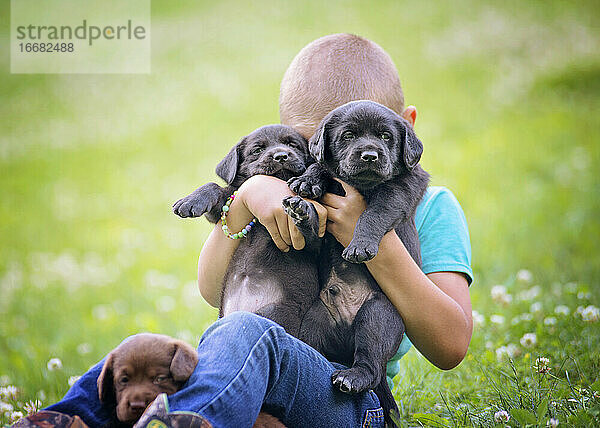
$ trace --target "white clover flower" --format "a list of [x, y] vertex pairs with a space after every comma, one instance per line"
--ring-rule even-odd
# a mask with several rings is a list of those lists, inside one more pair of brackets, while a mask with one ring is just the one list
[[78, 354], [83, 355], [89, 354], [91, 352], [92, 348], [90, 344], [88, 343], [81, 343], [81, 344], [77, 346], [76, 351], [77, 349]]
[[519, 355], [520, 355], [521, 351], [520, 350], [516, 345], [512, 344], [509, 344], [505, 346], [502, 346], [496, 350], [496, 356], [499, 361], [503, 361], [509, 358], [513, 359]]
[[485, 323], [485, 319], [484, 315], [480, 314], [478, 311], [474, 310], [472, 312], [472, 316], [473, 322], [475, 326], [483, 326]]
[[511, 325], [514, 326], [520, 323], [521, 322], [521, 318], [518, 316], [511, 318]]
[[581, 315], [582, 319], [586, 322], [595, 322], [599, 320], [600, 318], [600, 309], [592, 305], [588, 306], [582, 310]]
[[573, 314], [576, 316], [581, 316], [583, 311], [584, 311], [585, 307], [583, 306], [578, 306], [576, 309], [575, 313]]
[[513, 301], [512, 300], [512, 296], [506, 292], [508, 291], [507, 290], [505, 286], [501, 285], [496, 285], [492, 287], [491, 292], [491, 296], [494, 301], [498, 303], [508, 304]]
[[18, 411], [14, 411], [10, 414], [10, 418], [11, 422], [15, 422], [20, 419], [24, 416], [22, 412]]
[[542, 310], [542, 306], [541, 302], [536, 302], [530, 305], [530, 312], [532, 313], [536, 313], [541, 311]]
[[503, 410], [500, 410], [494, 414], [494, 419], [496, 423], [506, 423], [510, 420], [510, 416], [507, 411]]
[[507, 293], [507, 290], [505, 286], [501, 285], [496, 285], [492, 287], [490, 293], [492, 298], [495, 299], [499, 296]]
[[106, 320], [109, 316], [109, 312], [110, 308], [106, 305], [101, 304], [96, 306], [92, 309], [92, 313], [93, 317], [100, 321]]
[[39, 400], [33, 400], [26, 402], [23, 408], [29, 414], [27, 415], [31, 415], [38, 412], [42, 407], [42, 402]]
[[13, 407], [11, 404], [3, 402], [0, 401], [0, 415], [12, 412], [13, 411]]
[[73, 386], [81, 376], [70, 376], [68, 380], [68, 384], [69, 386]]
[[544, 357], [540, 357], [536, 359], [534, 366], [535, 370], [539, 373], [547, 373], [552, 369], [549, 365], [550, 361], [548, 358]]
[[493, 347], [493, 342], [491, 341], [486, 341], [485, 346], [486, 349], [491, 350]]
[[490, 320], [492, 324], [501, 325], [503, 325], [505, 322], [505, 316], [495, 314], [490, 316]]
[[538, 285], [534, 286], [529, 289], [524, 291], [519, 294], [519, 300], [526, 301], [532, 300], [537, 297], [540, 293], [542, 288]]
[[526, 333], [520, 340], [521, 345], [527, 348], [531, 348], [535, 346], [537, 343], [537, 337], [535, 333]]
[[552, 418], [547, 422], [547, 426], [554, 428], [558, 426], [559, 424], [559, 420], [554, 418]]
[[506, 359], [508, 355], [506, 346], [502, 346], [495, 350], [497, 360], [500, 361], [502, 361]]
[[62, 361], [58, 358], [53, 358], [48, 361], [47, 366], [48, 370], [51, 371], [58, 370], [62, 369]]
[[544, 320], [544, 325], [549, 326], [553, 326], [557, 324], [557, 319], [554, 317], [546, 317]]
[[533, 319], [533, 315], [530, 313], [524, 313], [520, 315], [521, 322], [522, 321], [531, 321]]
[[557, 305], [554, 310], [555, 314], [560, 315], [569, 315], [570, 311], [570, 309], [568, 306], [564, 305]]
[[0, 399], [16, 399], [17, 397], [18, 391], [17, 387], [12, 385], [9, 385], [4, 387], [0, 387]]
[[522, 269], [518, 271], [516, 276], [517, 280], [522, 282], [529, 283], [533, 280], [533, 276], [531, 272], [526, 269]]
[[176, 302], [174, 298], [170, 296], [161, 296], [156, 302], [156, 307], [158, 311], [163, 312], [169, 312], [173, 310], [176, 306]]
[[581, 300], [585, 300], [590, 299], [592, 293], [588, 292], [581, 291], [577, 293], [577, 298]]

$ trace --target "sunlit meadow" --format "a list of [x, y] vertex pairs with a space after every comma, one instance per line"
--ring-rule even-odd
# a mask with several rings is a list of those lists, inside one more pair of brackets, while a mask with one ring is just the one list
[[435, 368], [413, 349], [402, 361], [395, 391], [402, 426], [600, 426], [600, 313], [600, 115], [600, 35], [597, 2], [532, 1], [528, 2], [315, 2], [174, 2], [152, 1], [152, 73], [148, 75], [9, 75], [9, 1], [0, 2], [0, 224], [0, 421], [3, 425], [58, 400], [77, 378], [127, 336], [142, 331], [161, 332], [194, 343], [218, 314], [201, 299], [195, 283], [196, 258], [210, 227], [204, 219], [182, 220], [171, 214], [170, 204], [202, 183], [215, 180], [214, 166], [240, 137], [260, 125], [278, 122], [278, 87], [285, 68], [300, 48], [320, 35], [351, 31], [372, 39], [389, 52], [398, 67], [408, 103], [418, 106], [417, 133], [425, 144], [422, 166], [432, 174], [433, 184], [449, 186], [462, 204], [470, 227], [475, 280], [471, 287], [475, 328], [470, 350], [460, 367], [446, 373]]

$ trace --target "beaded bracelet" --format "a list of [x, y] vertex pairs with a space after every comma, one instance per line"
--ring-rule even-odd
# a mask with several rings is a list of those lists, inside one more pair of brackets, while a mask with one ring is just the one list
[[221, 217], [222, 229], [225, 235], [226, 236], [231, 239], [238, 239], [246, 237], [256, 223], [258, 221], [254, 218], [239, 232], [231, 234], [227, 225], [226, 219], [229, 209], [229, 207], [235, 198], [237, 191], [235, 191], [227, 200], [225, 204], [222, 208], [222, 213]]

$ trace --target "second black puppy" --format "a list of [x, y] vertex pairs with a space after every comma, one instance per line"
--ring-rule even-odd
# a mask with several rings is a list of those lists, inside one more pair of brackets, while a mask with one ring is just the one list
[[[224, 278], [220, 309], [220, 317], [239, 310], [256, 313], [272, 320], [284, 327], [288, 333], [298, 337], [301, 321], [306, 311], [317, 297], [319, 292], [316, 252], [309, 249], [319, 247], [318, 224], [309, 223], [307, 219], [317, 217], [315, 207], [306, 201], [300, 200], [286, 206], [287, 213], [295, 215], [296, 224], [306, 239], [306, 250], [283, 252], [276, 247], [265, 227], [258, 222], [240, 243], [229, 265]], [[216, 167], [216, 173], [229, 184], [225, 189], [214, 183], [206, 184], [173, 205], [173, 212], [182, 217], [197, 217], [204, 214], [209, 221], [216, 223], [220, 218], [222, 208], [229, 197], [250, 177], [259, 174], [272, 176], [285, 180], [302, 174], [313, 161], [309, 154], [306, 140], [290, 127], [279, 125], [268, 125], [260, 128], [240, 140]]]
[[421, 263], [419, 242], [414, 220], [415, 211], [427, 187], [429, 176], [418, 164], [423, 148], [409, 123], [390, 109], [372, 101], [354, 101], [337, 108], [325, 117], [309, 143], [309, 150], [317, 162], [309, 167], [303, 175], [289, 180], [290, 188], [302, 197], [319, 198], [331, 184], [331, 177], [337, 177], [356, 188], [366, 200], [367, 208], [358, 219], [352, 240], [345, 249], [331, 235], [327, 234], [322, 250], [320, 273], [321, 294], [303, 320], [300, 337], [331, 359], [352, 367], [348, 369], [334, 372], [332, 382], [344, 392], [358, 392], [374, 388], [386, 412], [397, 408], [386, 381], [386, 364], [398, 349], [404, 333], [404, 324], [398, 312], [381, 290], [363, 263], [375, 256], [384, 234], [394, 229], [417, 264]]

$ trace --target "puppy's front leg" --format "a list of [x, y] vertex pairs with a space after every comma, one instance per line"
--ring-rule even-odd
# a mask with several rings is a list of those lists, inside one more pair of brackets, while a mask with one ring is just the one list
[[342, 253], [342, 257], [346, 260], [353, 263], [361, 263], [370, 260], [376, 256], [378, 252], [380, 241], [387, 232], [391, 230], [401, 221], [406, 220], [410, 214], [405, 208], [408, 204], [401, 192], [393, 186], [389, 185], [381, 185], [368, 202], [368, 206], [360, 216], [355, 227], [352, 240]]
[[221, 209], [227, 199], [233, 193], [234, 189], [230, 186], [226, 188], [222, 188], [215, 183], [209, 183], [200, 187], [189, 195], [177, 201], [173, 206], [173, 212], [177, 215], [183, 218], [190, 217], [199, 217], [206, 213], [206, 217], [211, 223], [215, 223], [220, 219]]
[[305, 200], [299, 196], [288, 196], [283, 199], [282, 204], [285, 211], [305, 238], [305, 249], [312, 252], [318, 252], [320, 245], [320, 239], [318, 235], [319, 223], [318, 215], [313, 204]]

